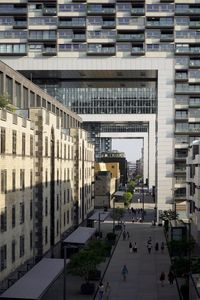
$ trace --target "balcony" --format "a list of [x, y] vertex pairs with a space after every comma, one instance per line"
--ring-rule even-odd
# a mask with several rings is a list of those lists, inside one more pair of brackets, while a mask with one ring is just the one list
[[184, 72], [176, 72], [175, 76], [175, 80], [178, 81], [187, 81], [188, 79], [188, 74]]
[[27, 7], [23, 5], [24, 6], [16, 5], [17, 6], [10, 4], [12, 5], [6, 4], [8, 5], [4, 4], [1, 4], [0, 7], [0, 15], [26, 15], [27, 13]]
[[185, 175], [186, 171], [186, 167], [181, 167], [183, 168], [179, 167], [180, 168], [176, 167], [175, 168], [174, 172], [177, 173], [184, 173]]
[[57, 48], [55, 47], [45, 47], [42, 52], [42, 55], [45, 56], [55, 56], [57, 53]]
[[147, 20], [146, 27], [149, 28], [172, 28], [174, 27], [174, 23], [173, 21], [169, 22], [161, 20]]
[[101, 5], [95, 6], [90, 5], [88, 8], [87, 13], [93, 15], [106, 15], [104, 14], [110, 15], [115, 14], [116, 11], [114, 7], [106, 7], [102, 5], [101, 7]]
[[84, 42], [86, 39], [86, 35], [84, 34], [73, 34], [72, 37], [72, 41], [75, 42], [79, 42], [77, 41], [81, 42]]
[[57, 37], [55, 34], [53, 35], [48, 35], [50, 36], [44, 35], [30, 35], [29, 37], [29, 41], [56, 41]]
[[70, 21], [71, 20], [67, 21], [59, 21], [58, 27], [61, 28], [85, 28], [86, 26], [86, 22], [85, 20], [81, 21], [83, 20], [77, 21], [79, 20], [75, 21]]
[[131, 55], [144, 55], [145, 53], [145, 49], [142, 47], [135, 47], [135, 46], [131, 48]]
[[133, 34], [119, 33], [121, 34], [117, 34], [117, 41], [144, 41], [144, 34]]
[[189, 102], [189, 106], [192, 107], [200, 107], [200, 98], [190, 98]]
[[199, 59], [195, 60], [196, 59], [190, 59], [189, 63], [189, 67], [192, 68], [200, 68], [200, 60]]
[[186, 114], [177, 114], [176, 112], [175, 116], [175, 120], [187, 120], [188, 119], [188, 115]]
[[13, 29], [26, 29], [27, 27], [27, 21], [25, 20], [15, 20], [13, 25]]
[[174, 35], [172, 34], [161, 34], [160, 37], [160, 41], [163, 42], [170, 42], [174, 40]]
[[178, 15], [199, 15], [200, 13], [200, 7], [190, 7], [189, 4], [187, 8], [186, 6], [184, 9], [184, 7], [180, 5], [180, 8], [177, 4], [175, 11], [175, 14]]
[[131, 15], [137, 16], [141, 16], [145, 14], [145, 9], [142, 7], [133, 7], [131, 10]]
[[175, 93], [180, 94], [199, 94], [200, 92], [200, 86], [198, 85], [190, 85], [186, 84], [182, 85], [177, 84], [175, 89]]
[[116, 24], [117, 23], [113, 20], [114, 21], [105, 21], [103, 20], [102, 24], [102, 28], [106, 28], [104, 29], [108, 28], [112, 28], [110, 29], [115, 28]]
[[43, 15], [46, 16], [55, 16], [57, 14], [57, 10], [56, 7], [44, 7], [43, 10]]
[[200, 21], [190, 21], [189, 24], [189, 28], [192, 28], [190, 29], [195, 28], [200, 28]]
[[110, 56], [115, 55], [116, 51], [115, 47], [113, 46], [114, 47], [109, 47], [103, 46], [105, 47], [100, 46], [102, 47], [95, 46], [95, 47], [91, 45], [88, 45], [87, 54], [90, 55], [101, 55]]

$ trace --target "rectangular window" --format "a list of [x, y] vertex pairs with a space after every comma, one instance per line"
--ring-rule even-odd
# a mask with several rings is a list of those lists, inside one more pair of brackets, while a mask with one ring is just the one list
[[16, 151], [17, 141], [17, 134], [16, 130], [13, 130], [12, 133], [12, 154], [15, 155], [16, 155]]
[[25, 156], [25, 152], [26, 142], [26, 138], [25, 133], [22, 133], [22, 156]]
[[59, 209], [59, 195], [57, 193], [57, 207], [56, 207], [58, 211]]
[[63, 219], [64, 217], [63, 222], [65, 228], [66, 222], [66, 212], [64, 212], [64, 214]]
[[20, 224], [23, 224], [24, 223], [25, 211], [24, 202], [21, 202], [20, 205]]
[[30, 189], [34, 188], [33, 187], [33, 172], [34, 171], [30, 170]]
[[0, 154], [4, 154], [6, 149], [6, 132], [5, 128], [1, 128], [0, 144]]
[[56, 233], [58, 237], [59, 231], [59, 221], [57, 219], [56, 228]]
[[46, 225], [45, 230], [45, 244], [49, 243], [48, 242], [48, 227]]
[[12, 254], [11, 252], [12, 258], [12, 263], [14, 263], [16, 258], [16, 243], [14, 239], [12, 242]]
[[46, 196], [45, 201], [45, 216], [49, 215], [48, 214], [48, 198]]
[[20, 169], [20, 189], [23, 190], [25, 189], [25, 170], [24, 169]]
[[31, 229], [30, 234], [30, 250], [32, 250], [33, 246], [33, 233]]
[[12, 205], [12, 227], [13, 229], [16, 225], [16, 210], [15, 205]]
[[16, 106], [19, 108], [21, 108], [21, 87], [20, 83], [16, 82], [15, 81], [15, 86], [16, 100]]
[[66, 203], [66, 190], [64, 190], [64, 197], [63, 195], [64, 199], [63, 200], [65, 201], [63, 201], [65, 205]]
[[25, 242], [24, 235], [22, 235], [21, 237], [20, 235], [20, 240], [19, 247], [20, 245], [19, 250], [19, 255], [20, 257], [24, 256], [24, 251], [25, 247], [23, 246], [25, 246]]
[[59, 183], [59, 170], [57, 168], [57, 186]]
[[28, 108], [28, 89], [24, 87], [23, 88], [23, 105], [24, 109]]
[[1, 170], [1, 193], [6, 193], [7, 191], [7, 170]]
[[[6, 91], [8, 95], [8, 97], [11, 101], [8, 102], [12, 102], [13, 94], [13, 82], [12, 78], [11, 78], [8, 76], [6, 76]], [[8, 52], [9, 52], [9, 51], [5, 51]], [[6, 49], [8, 50], [8, 48]]]
[[16, 170], [12, 170], [12, 191], [15, 192], [16, 190]]
[[33, 216], [33, 202], [34, 201], [30, 200], [30, 220], [32, 220]]
[[57, 158], [59, 158], [59, 141], [57, 141]]
[[1, 220], [1, 232], [5, 232], [7, 229], [7, 208], [5, 207], [1, 212], [1, 216], [0, 214]]
[[67, 210], [67, 224], [69, 224], [69, 210]]
[[33, 135], [30, 135], [30, 156], [33, 156]]
[[45, 137], [45, 156], [48, 157], [48, 137]]
[[64, 145], [64, 158], [66, 161], [66, 145]]
[[1, 245], [0, 252], [0, 260], [1, 264], [0, 268], [1, 266], [1, 271], [5, 269], [6, 269], [7, 265], [7, 247], [8, 246], [4, 245], [2, 247]]

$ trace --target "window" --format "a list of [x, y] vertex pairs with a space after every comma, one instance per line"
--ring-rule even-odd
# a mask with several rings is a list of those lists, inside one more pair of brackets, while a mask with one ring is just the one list
[[48, 242], [48, 227], [46, 225], [45, 230], [45, 244], [49, 243]]
[[48, 157], [48, 137], [45, 137], [45, 156]]
[[59, 141], [57, 141], [57, 158], [59, 158]]
[[15, 192], [16, 188], [16, 171], [14, 170], [12, 170], [12, 191]]
[[24, 202], [21, 202], [20, 205], [20, 224], [23, 224], [24, 223], [25, 211], [24, 206]]
[[5, 153], [6, 139], [6, 132], [5, 128], [1, 128], [0, 144], [0, 154], [4, 154]]
[[69, 210], [67, 210], [67, 224], [69, 224]]
[[59, 221], [57, 219], [56, 228], [56, 233], [58, 237], [59, 231]]
[[59, 210], [59, 195], [57, 193], [57, 210]]
[[33, 156], [33, 135], [30, 135], [30, 156]]
[[12, 259], [12, 263], [14, 263], [16, 258], [16, 243], [14, 239], [12, 242], [12, 251], [11, 249], [12, 253], [11, 252]]
[[26, 142], [26, 138], [25, 133], [22, 133], [22, 156], [25, 156], [25, 152]]
[[1, 193], [6, 193], [7, 191], [7, 170], [1, 170]]
[[15, 156], [16, 152], [17, 138], [17, 134], [16, 130], [13, 130], [12, 133], [12, 154], [14, 154]]
[[66, 203], [66, 190], [64, 190], [64, 194], [63, 198], [64, 196], [64, 201], [63, 201], [65, 205]]
[[30, 250], [32, 250], [33, 246], [33, 233], [31, 229], [30, 234]]
[[70, 196], [70, 192], [68, 188], [67, 190], [67, 203], [69, 203]]
[[34, 201], [30, 200], [30, 220], [32, 220], [33, 216], [33, 202]]
[[1, 245], [0, 252], [0, 257], [1, 267], [0, 265], [1, 271], [5, 269], [6, 269], [7, 265], [7, 247], [8, 246], [4, 245], [2, 247]]
[[64, 212], [63, 219], [63, 224], [65, 228], [66, 222], [66, 212]]
[[15, 205], [12, 205], [12, 228], [14, 228], [16, 224], [16, 210]]
[[[21, 87], [20, 83], [16, 82], [15, 83], [15, 87], [16, 101], [16, 106], [19, 108], [21, 108]], [[23, 31], [21, 31], [21, 33], [26, 33]]]
[[1, 232], [5, 232], [7, 229], [7, 208], [5, 207], [1, 212], [1, 216], [0, 214], [1, 220]]
[[66, 161], [66, 145], [64, 145], [64, 158]]
[[57, 168], [57, 186], [59, 183], [59, 170]]
[[45, 201], [45, 216], [49, 215], [48, 214], [48, 198], [46, 196]]
[[47, 188], [48, 184], [48, 170], [46, 168], [45, 177], [45, 185]]
[[23, 235], [21, 236], [20, 237], [20, 242], [19, 247], [20, 245], [19, 252], [20, 257], [24, 256], [25, 240], [24, 235]]
[[23, 190], [25, 189], [25, 170], [24, 169], [20, 169], [20, 189]]
[[34, 171], [30, 170], [30, 189], [34, 188], [33, 187], [33, 172]]

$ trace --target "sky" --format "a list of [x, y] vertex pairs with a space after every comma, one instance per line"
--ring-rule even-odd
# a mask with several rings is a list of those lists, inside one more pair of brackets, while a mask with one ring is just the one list
[[112, 150], [117, 150], [123, 152], [125, 152], [126, 156], [126, 159], [129, 161], [135, 162], [137, 159], [141, 158], [141, 150], [143, 142], [143, 139], [112, 139]]

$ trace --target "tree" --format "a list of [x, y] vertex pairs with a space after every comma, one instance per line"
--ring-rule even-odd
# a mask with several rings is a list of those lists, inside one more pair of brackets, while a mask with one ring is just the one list
[[97, 241], [95, 240], [90, 242], [86, 248], [82, 249], [71, 257], [70, 262], [68, 266], [68, 272], [74, 275], [77, 275], [85, 279], [86, 282], [89, 282], [89, 276], [91, 272], [95, 272], [96, 270], [97, 265], [102, 262], [105, 258], [107, 254], [107, 251], [108, 247], [104, 241]]
[[132, 198], [132, 196], [133, 196], [131, 192], [125, 192], [123, 196], [124, 201], [124, 205], [127, 206], [129, 206], [131, 202]]
[[13, 112], [15, 111], [15, 107], [11, 104], [10, 105], [9, 97], [6, 95], [0, 95], [0, 108], [3, 109], [7, 109], [9, 111]]
[[112, 219], [113, 219], [117, 221], [118, 221], [118, 226], [119, 224], [119, 223], [123, 217], [125, 212], [123, 208], [115, 208], [111, 214]]
[[127, 187], [127, 191], [132, 193], [133, 194], [135, 186], [136, 186], [136, 182], [134, 180], [130, 180], [128, 183]]
[[161, 220], [166, 221], [177, 220], [179, 215], [179, 214], [174, 211], [170, 209], [171, 210], [166, 210], [161, 213], [160, 218]]

